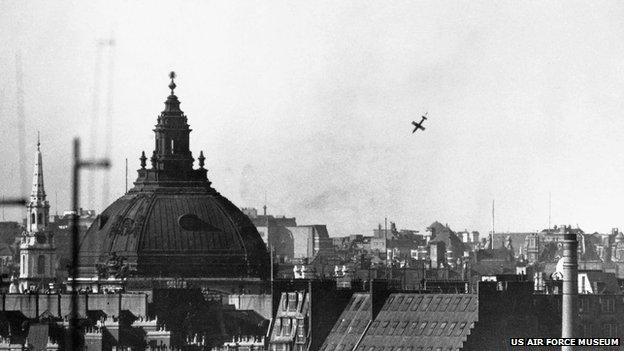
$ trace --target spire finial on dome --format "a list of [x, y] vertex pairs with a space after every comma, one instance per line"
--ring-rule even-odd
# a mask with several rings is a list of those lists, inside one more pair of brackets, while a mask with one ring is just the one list
[[169, 74], [169, 78], [171, 79], [171, 84], [170, 82], [169, 87], [171, 90], [171, 95], [174, 95], [174, 89], [176, 88], [176, 84], [175, 84], [174, 80], [176, 77], [176, 73], [173, 71], [172, 70]]
[[147, 159], [144, 151], [143, 150], [140, 158], [141, 166], [142, 169], [145, 169], [146, 165], [146, 161]]
[[199, 152], [201, 153], [200, 154], [198, 158], [199, 164], [200, 169], [202, 169], [204, 168], [204, 164], [205, 158], [203, 154], [203, 150]]

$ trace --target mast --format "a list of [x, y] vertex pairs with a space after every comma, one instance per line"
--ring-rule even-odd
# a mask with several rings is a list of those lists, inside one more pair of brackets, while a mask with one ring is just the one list
[[495, 224], [495, 200], [493, 200], [492, 203], [492, 227], [490, 241], [490, 249], [493, 249], [494, 247], [494, 242]]
[[549, 192], [549, 207], [548, 224], [548, 228], [547, 233], [549, 233], [551, 229], [551, 192]]
[[125, 158], [125, 193], [129, 192], [128, 191], [128, 158]]
[[20, 195], [23, 195], [27, 193], [25, 160], [25, 118], [24, 99], [23, 82], [22, 61], [19, 51], [16, 55], [16, 98], [17, 120], [18, 155], [19, 161], [20, 187]]

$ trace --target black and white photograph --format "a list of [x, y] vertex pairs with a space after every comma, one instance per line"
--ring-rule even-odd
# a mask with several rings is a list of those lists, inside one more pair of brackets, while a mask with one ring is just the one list
[[220, 351], [377, 351], [624, 350], [624, 1], [558, 1], [188, 0], [182, 1], [96, 0], [0, 0], [0, 351], [126, 351], [149, 350]]

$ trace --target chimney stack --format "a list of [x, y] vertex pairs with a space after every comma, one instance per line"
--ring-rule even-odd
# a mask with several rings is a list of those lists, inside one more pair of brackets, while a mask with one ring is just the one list
[[[570, 229], [564, 231], [563, 250], [563, 283], [562, 306], [562, 338], [569, 338], [577, 337], [576, 330], [576, 326], [578, 311], [577, 303], [578, 295], [578, 254], [577, 250], [578, 244], [576, 234], [572, 234]], [[574, 350], [574, 346], [563, 346], [561, 351], [569, 351]]]

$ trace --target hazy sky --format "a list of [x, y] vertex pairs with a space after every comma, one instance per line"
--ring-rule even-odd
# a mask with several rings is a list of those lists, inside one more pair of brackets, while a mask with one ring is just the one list
[[[400, 228], [423, 229], [436, 219], [458, 230], [490, 230], [492, 199], [496, 199], [496, 231], [532, 231], [548, 226], [548, 193], [552, 192], [552, 223], [577, 225], [589, 232], [624, 226], [622, 203], [624, 192], [624, 20], [624, 2], [412, 1], [222, 1], [146, 2], [118, 1], [0, 1], [0, 78], [0, 147], [0, 192], [8, 197], [20, 194], [17, 138], [16, 55], [21, 55], [27, 140], [27, 184], [31, 181], [37, 130], [41, 131], [46, 189], [54, 213], [56, 192], [60, 210], [69, 208], [71, 139], [79, 135], [88, 155], [92, 125], [99, 127], [97, 157], [104, 154], [104, 127], [108, 90], [112, 91], [112, 163], [108, 203], [124, 193], [124, 158], [129, 158], [130, 182], [135, 179], [141, 150], [153, 150], [153, 126], [168, 94], [168, 71], [177, 71], [177, 94], [192, 127], [191, 147], [195, 157], [203, 149], [213, 186], [240, 207], [262, 207], [265, 191], [269, 213], [295, 216], [300, 224], [327, 223], [331, 235], [369, 233], [386, 216]], [[96, 197], [83, 196], [83, 207], [102, 209], [102, 173], [95, 178]], [[426, 132], [412, 135], [410, 123], [427, 110]], [[97, 40], [114, 37], [115, 47], [98, 50]], [[96, 58], [100, 57], [101, 76], [96, 90]], [[18, 218], [22, 211], [6, 211], [7, 220]]]

